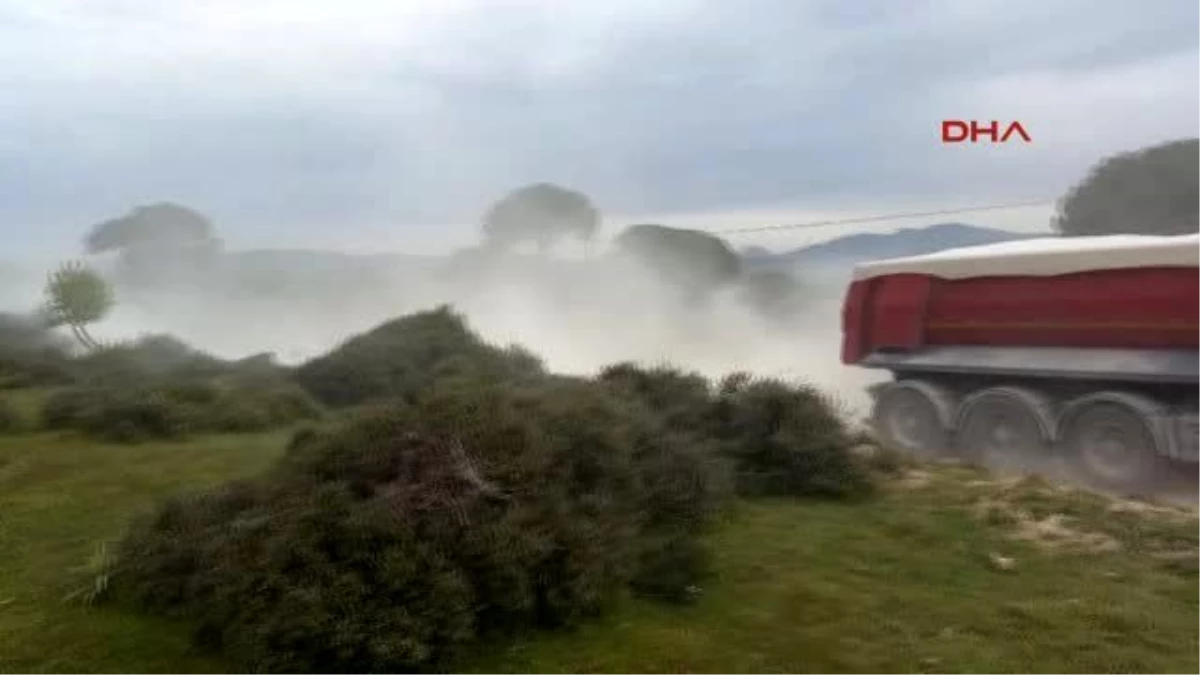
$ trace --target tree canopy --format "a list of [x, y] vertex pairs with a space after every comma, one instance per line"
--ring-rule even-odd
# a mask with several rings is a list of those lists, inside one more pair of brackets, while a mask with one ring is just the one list
[[194, 209], [169, 202], [162, 202], [136, 207], [123, 216], [101, 222], [94, 226], [85, 239], [85, 246], [88, 254], [146, 246], [178, 248], [196, 246], [210, 247], [219, 245], [219, 240], [209, 219]]
[[114, 304], [112, 291], [105, 279], [93, 270], [76, 261], [65, 264], [49, 276], [45, 289], [46, 303], [44, 311], [49, 326], [68, 326], [76, 338], [85, 348], [95, 348], [99, 345], [87, 330], [87, 325], [102, 320]]
[[618, 255], [637, 261], [655, 272], [668, 281], [690, 291], [705, 291], [732, 281], [740, 274], [741, 266], [739, 257], [725, 241], [711, 234], [696, 230], [674, 228], [652, 224], [641, 224], [628, 227], [617, 237], [615, 244]]
[[1200, 139], [1184, 139], [1110, 156], [1097, 163], [1082, 181], [1075, 186], [1061, 199], [1053, 223], [1055, 229], [1065, 236], [1124, 234], [1177, 235], [1200, 232], [1200, 217], [1198, 213], [1199, 190]]
[[535, 242], [543, 252], [563, 237], [574, 236], [586, 241], [591, 239], [600, 224], [600, 213], [585, 194], [548, 183], [537, 183], [514, 190], [490, 207], [483, 218], [484, 239], [493, 246], [506, 247], [522, 243]]

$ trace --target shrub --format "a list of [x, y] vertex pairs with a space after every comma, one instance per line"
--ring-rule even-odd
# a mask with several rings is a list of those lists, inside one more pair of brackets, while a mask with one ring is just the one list
[[745, 375], [737, 374], [725, 378], [720, 385], [710, 419], [709, 432], [716, 440], [723, 454], [736, 464], [738, 491], [744, 495], [809, 495], [833, 497], [850, 497], [868, 492], [872, 486], [869, 472], [853, 454], [850, 433], [831, 400], [815, 388], [805, 385], [790, 385], [771, 379], [755, 380]]
[[81, 387], [73, 387], [59, 390], [46, 397], [43, 403], [41, 413], [42, 424], [45, 428], [59, 430], [63, 429], [80, 428], [84, 420], [94, 414], [94, 410], [104, 405], [105, 392], [97, 388]]
[[23, 315], [0, 312], [0, 350], [7, 352], [35, 352], [50, 348], [64, 355], [70, 351], [70, 342], [53, 332], [44, 321], [35, 315]]
[[501, 349], [486, 344], [468, 329], [463, 319], [445, 306], [435, 310], [417, 313], [390, 321], [366, 333], [355, 337], [328, 353], [305, 363], [295, 373], [296, 381], [321, 402], [337, 406], [354, 405], [377, 399], [411, 399], [419, 392], [439, 379], [447, 377], [469, 377], [503, 381], [535, 378], [544, 374], [536, 357], [517, 348]]
[[0, 312], [0, 389], [63, 383], [68, 380], [67, 365], [69, 358], [70, 343], [60, 338], [36, 318]]
[[12, 403], [4, 398], [0, 398], [0, 433], [13, 433], [21, 431], [25, 429], [25, 422], [20, 413]]
[[176, 338], [165, 335], [149, 335], [130, 342], [101, 347], [73, 360], [71, 369], [77, 381], [98, 384], [127, 384], [132, 379], [213, 376], [227, 371], [230, 367], [226, 362], [194, 349]]
[[652, 411], [661, 418], [668, 428], [684, 432], [694, 432], [703, 428], [707, 421], [712, 403], [709, 380], [698, 374], [683, 372], [668, 366], [663, 366], [647, 369], [631, 363], [618, 363], [603, 369], [599, 375], [600, 380], [641, 401]]
[[239, 397], [229, 396], [216, 401], [206, 417], [211, 429], [220, 432], [253, 432], [266, 430], [273, 426], [273, 420], [265, 409], [260, 405], [253, 403], [249, 405]]
[[190, 429], [192, 419], [187, 408], [159, 391], [141, 388], [122, 389], [115, 387], [79, 386], [57, 391], [46, 398], [42, 410], [42, 423], [48, 429], [73, 429], [101, 439], [122, 442], [133, 442], [153, 438], [172, 438], [182, 436]]
[[305, 391], [300, 387], [292, 383], [280, 383], [270, 387], [252, 392], [262, 406], [267, 418], [272, 425], [280, 425], [298, 421], [318, 419], [322, 414], [319, 404]]
[[213, 430], [236, 432], [265, 430], [299, 421], [318, 419], [321, 415], [320, 406], [302, 389], [292, 382], [250, 379], [234, 382], [212, 405], [205, 415], [205, 426]]
[[57, 391], [47, 398], [42, 409], [43, 426], [52, 429], [74, 429], [105, 440], [132, 442], [155, 438], [174, 438], [201, 431], [242, 432], [263, 430], [319, 417], [320, 409], [305, 392], [292, 383], [282, 382], [267, 384], [234, 383], [222, 386], [211, 381], [183, 379], [151, 382], [131, 387], [119, 387], [114, 384], [81, 385]]
[[600, 379], [626, 396], [640, 400], [661, 419], [665, 426], [700, 443], [714, 444], [716, 454], [733, 463], [738, 493], [744, 496], [788, 495], [853, 496], [871, 490], [870, 472], [852, 453], [852, 436], [832, 402], [819, 391], [809, 386], [796, 386], [769, 379], [756, 380], [745, 374], [728, 375], [714, 392], [703, 377], [666, 367], [646, 369], [630, 364], [620, 364], [602, 371]]
[[700, 591], [697, 581], [711, 575], [711, 554], [701, 541], [694, 537], [680, 536], [660, 536], [649, 540], [640, 554], [637, 573], [632, 581], [632, 588], [641, 595], [675, 603], [687, 602], [696, 598]]
[[178, 438], [190, 430], [192, 421], [187, 409], [168, 398], [160, 392], [151, 390], [135, 390], [127, 392], [106, 392], [104, 403], [91, 409], [90, 413], [81, 420], [80, 430], [102, 439], [120, 442], [134, 442], [151, 438]]
[[174, 380], [160, 384], [160, 391], [169, 399], [181, 403], [200, 405], [209, 405], [215, 403], [222, 395], [222, 391], [214, 382], [202, 380]]
[[377, 405], [340, 426], [299, 431], [277, 466], [262, 476], [193, 497], [173, 499], [132, 530], [120, 547], [112, 583], [115, 593], [155, 612], [194, 620], [198, 638], [257, 671], [395, 671], [435, 667], [458, 655], [462, 646], [482, 635], [523, 627], [567, 625], [599, 611], [628, 584], [662, 596], [680, 596], [697, 583], [706, 553], [695, 538], [720, 503], [722, 481], [704, 452], [695, 451], [658, 427], [652, 417], [591, 383], [570, 378], [551, 378], [519, 386], [445, 381], [406, 404]]

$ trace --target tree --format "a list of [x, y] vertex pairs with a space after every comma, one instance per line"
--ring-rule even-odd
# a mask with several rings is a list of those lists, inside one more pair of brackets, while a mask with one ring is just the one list
[[211, 222], [196, 210], [168, 202], [136, 207], [124, 216], [102, 222], [94, 226], [85, 241], [87, 252], [92, 254], [138, 246], [210, 246], [220, 243]]
[[67, 325], [77, 339], [85, 348], [94, 349], [100, 346], [87, 330], [87, 325], [101, 320], [109, 311], [115, 302], [109, 285], [98, 273], [78, 262], [68, 262], [51, 274], [45, 287], [46, 303], [44, 310], [47, 321], [51, 327]]
[[575, 236], [586, 242], [591, 240], [599, 226], [600, 214], [587, 195], [548, 183], [539, 183], [526, 186], [513, 191], [497, 202], [485, 213], [482, 225], [485, 239], [488, 244], [502, 248], [531, 241], [536, 243], [540, 252], [545, 252], [557, 241], [566, 236]]
[[101, 222], [94, 226], [85, 239], [85, 249], [90, 254], [118, 251], [123, 277], [137, 281], [160, 281], [164, 276], [173, 275], [208, 264], [221, 249], [221, 242], [208, 218], [191, 208], [168, 202], [161, 202], [136, 207], [123, 216]]
[[1200, 232], [1200, 217], [1198, 213], [1199, 190], [1200, 139], [1179, 140], [1107, 157], [1092, 168], [1086, 177], [1060, 200], [1053, 225], [1064, 236], [1127, 234], [1176, 235]]
[[637, 262], [653, 271], [665, 280], [689, 293], [700, 294], [732, 281], [739, 276], [741, 269], [739, 258], [726, 242], [716, 236], [697, 230], [682, 229], [650, 224], [628, 226], [615, 240], [618, 255]]

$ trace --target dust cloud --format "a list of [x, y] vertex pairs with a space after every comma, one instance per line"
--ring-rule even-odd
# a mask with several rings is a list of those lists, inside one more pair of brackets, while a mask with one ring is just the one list
[[603, 256], [595, 260], [556, 260], [515, 255], [498, 266], [450, 265], [452, 257], [423, 264], [399, 262], [380, 270], [314, 271], [301, 265], [256, 276], [270, 283], [253, 283], [235, 270], [216, 271], [183, 281], [116, 285], [117, 307], [92, 331], [102, 339], [117, 340], [148, 334], [170, 334], [215, 355], [231, 359], [271, 351], [281, 363], [296, 364], [386, 320], [443, 304], [452, 305], [486, 341], [500, 345], [519, 344], [541, 356], [548, 368], [559, 373], [588, 375], [613, 362], [632, 361], [647, 365], [668, 364], [715, 378], [736, 371], [809, 383], [830, 394], [851, 418], [861, 418], [869, 402], [864, 387], [880, 378], [878, 373], [843, 366], [839, 361], [840, 307], [845, 280], [836, 274], [798, 275], [799, 297], [784, 310], [757, 307], [741, 288], [727, 288], [702, 303], [687, 303], [649, 271], [623, 265]]

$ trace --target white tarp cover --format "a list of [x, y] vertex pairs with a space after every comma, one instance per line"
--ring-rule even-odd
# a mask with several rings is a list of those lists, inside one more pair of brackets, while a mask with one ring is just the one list
[[1097, 270], [1145, 267], [1200, 267], [1200, 234], [1175, 236], [1116, 235], [1088, 237], [1048, 237], [953, 249], [912, 257], [888, 259], [858, 264], [854, 271], [854, 280], [901, 273], [923, 274], [948, 279], [988, 276], [1050, 276]]

